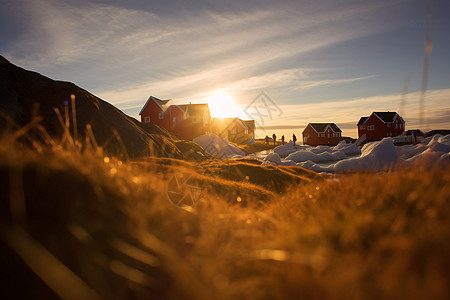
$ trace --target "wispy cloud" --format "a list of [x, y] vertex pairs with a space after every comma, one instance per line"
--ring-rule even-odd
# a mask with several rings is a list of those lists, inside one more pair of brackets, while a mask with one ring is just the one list
[[[197, 1], [178, 10], [171, 6], [172, 2], [168, 0], [161, 4], [153, 1], [127, 6], [123, 4], [109, 5], [85, 1], [69, 1], [53, 0], [31, 1], [17, 0], [0, 3], [1, 8], [22, 26], [8, 43], [0, 45], [3, 54], [17, 64], [55, 78], [74, 82], [136, 117], [143, 103], [151, 95], [182, 101], [201, 101], [219, 89], [228, 93], [245, 106], [262, 90], [276, 91], [277, 103], [284, 111], [283, 120], [273, 120], [268, 126], [295, 126], [311, 122], [334, 121], [346, 128], [366, 111], [366, 115], [375, 110], [398, 110], [399, 95], [394, 94], [351, 100], [305, 104], [300, 100], [289, 106], [301, 91], [348, 85], [383, 76], [374, 70], [348, 72], [344, 63], [327, 66], [317, 64], [313, 67], [302, 60], [307, 54], [393, 29], [404, 21], [397, 17], [399, 2], [406, 10], [408, 1], [378, 1], [374, 2], [342, 1], [260, 1], [256, 4], [242, 1], [221, 2]], [[430, 117], [448, 105], [443, 101], [449, 90], [427, 92], [427, 113]], [[411, 126], [417, 113], [415, 92], [408, 95], [405, 117]], [[184, 1], [173, 1], [180, 5]]]
[[[108, 95], [121, 95], [121, 99], [116, 96], [106, 100], [118, 103], [137, 97], [137, 91], [142, 91], [141, 98], [153, 91], [173, 97], [192, 97], [220, 87], [258, 88], [271, 82], [279, 86], [283, 77], [287, 78], [284, 85], [296, 83], [293, 72], [304, 72], [294, 65], [287, 69], [273, 66], [271, 62], [384, 30], [390, 26], [376, 20], [372, 13], [386, 9], [386, 4], [344, 4], [333, 9], [324, 9], [319, 5], [299, 5], [295, 3], [255, 6], [245, 10], [229, 11], [197, 10], [175, 15], [159, 15], [149, 10], [130, 9], [118, 6], [68, 1], [45, 0], [23, 4], [22, 8], [30, 19], [30, 25], [21, 37], [6, 47], [6, 54], [19, 64], [45, 73], [76, 82], [98, 93]], [[322, 84], [317, 81], [303, 80], [307, 88]], [[329, 83], [340, 83], [334, 78], [324, 78]]]

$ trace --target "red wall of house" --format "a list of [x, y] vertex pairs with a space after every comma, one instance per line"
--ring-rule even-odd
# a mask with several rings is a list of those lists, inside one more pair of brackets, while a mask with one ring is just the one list
[[159, 126], [161, 126], [162, 125], [159, 119], [158, 118], [158, 113], [162, 111], [161, 110], [157, 104], [154, 101], [150, 100], [144, 109], [141, 114], [141, 122], [144, 123], [145, 123], [145, 117], [150, 117], [150, 122]]
[[[330, 127], [327, 128], [325, 132], [325, 136], [324, 137], [320, 137], [318, 133], [309, 125], [308, 125], [303, 132], [303, 143], [307, 145], [315, 146], [322, 145], [335, 145], [339, 143], [342, 139], [342, 137], [337, 136], [337, 133], [335, 133], [335, 137], [333, 137], [333, 132]], [[308, 133], [309, 134], [309, 138], [308, 138], [305, 143], [305, 137]]]
[[[366, 121], [364, 125], [366, 127], [362, 130], [360, 125], [358, 131], [359, 136], [363, 135], [361, 134], [366, 134], [366, 140], [380, 140], [385, 137], [388, 136], [388, 129], [385, 123], [376, 116], [373, 113]], [[374, 126], [374, 130], [368, 130], [369, 126]]]

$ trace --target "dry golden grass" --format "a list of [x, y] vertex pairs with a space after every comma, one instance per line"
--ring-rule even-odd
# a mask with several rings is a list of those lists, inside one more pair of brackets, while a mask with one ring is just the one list
[[[101, 151], [58, 143], [50, 147], [31, 150], [17, 142], [17, 136], [6, 135], [0, 144], [0, 253], [2, 269], [1, 298], [53, 298], [57, 295], [63, 298], [221, 299], [448, 299], [450, 295], [450, 168], [425, 169], [421, 168], [405, 169], [373, 174], [349, 174], [332, 177], [319, 176], [299, 168], [267, 167], [240, 161], [210, 161], [199, 163], [153, 158], [141, 162], [122, 161], [102, 155]], [[201, 189], [202, 193], [193, 195], [194, 206], [175, 206], [169, 199], [174, 177], [185, 179], [191, 177], [187, 183]], [[177, 192], [190, 192], [190, 188], [185, 186]]]

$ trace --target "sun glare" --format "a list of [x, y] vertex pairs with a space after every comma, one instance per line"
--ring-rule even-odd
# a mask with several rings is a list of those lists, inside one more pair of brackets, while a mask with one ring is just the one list
[[222, 92], [218, 92], [208, 97], [208, 102], [211, 114], [211, 116], [216, 118], [231, 117], [236, 117], [240, 114], [241, 110], [235, 103], [233, 98], [227, 94]]

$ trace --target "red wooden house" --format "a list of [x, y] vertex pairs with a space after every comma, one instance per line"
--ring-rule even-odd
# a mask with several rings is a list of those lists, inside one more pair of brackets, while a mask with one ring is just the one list
[[314, 146], [321, 145], [335, 145], [339, 143], [342, 139], [341, 135], [342, 131], [335, 123], [309, 123], [304, 130], [302, 134], [303, 136], [303, 144], [308, 145]]
[[140, 112], [141, 120], [142, 123], [152, 123], [164, 128], [169, 131], [180, 136], [185, 139], [191, 140], [198, 136], [211, 131], [211, 116], [208, 104], [197, 104], [171, 105], [172, 100], [162, 100], [152, 96], [150, 96]]
[[365, 141], [374, 141], [383, 139], [385, 137], [392, 137], [400, 135], [404, 132], [405, 126], [405, 121], [395, 112], [374, 112], [368, 117], [361, 117], [357, 125], [358, 127], [358, 137]]

